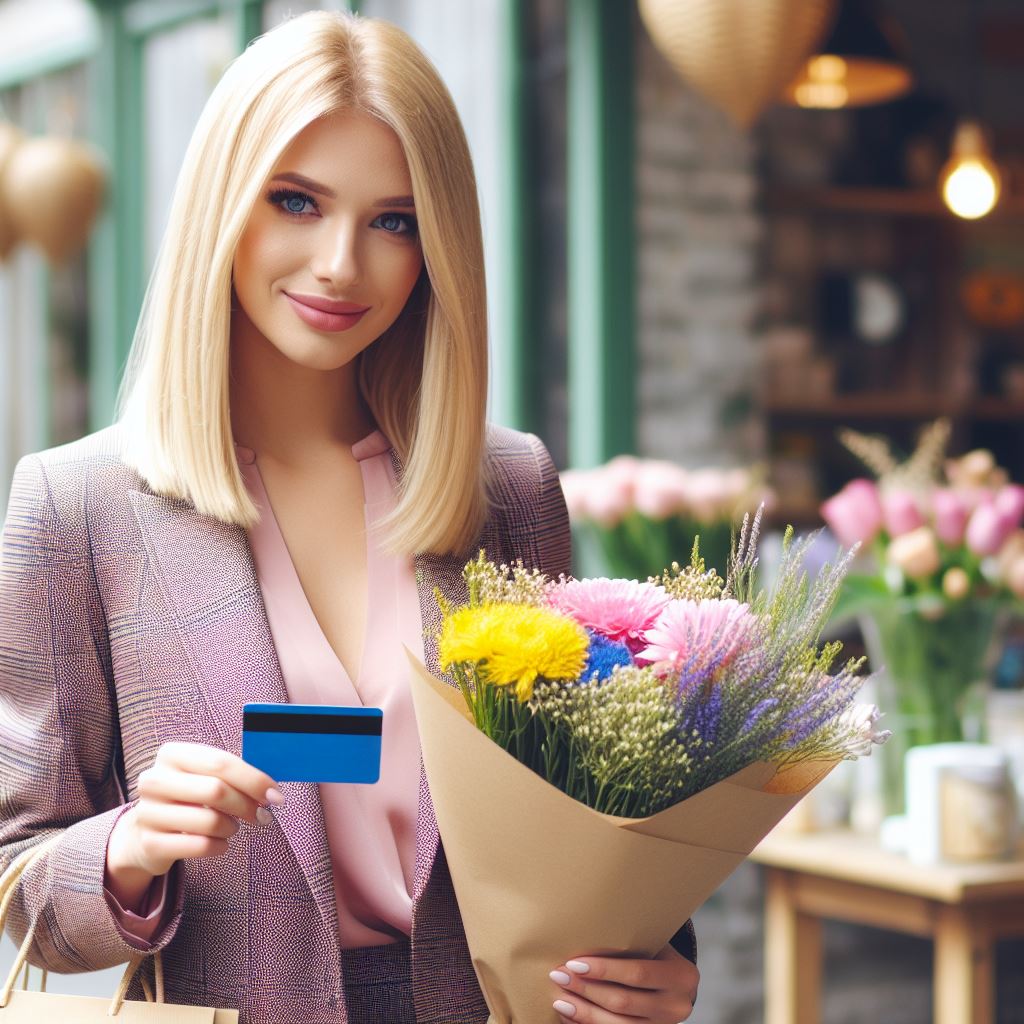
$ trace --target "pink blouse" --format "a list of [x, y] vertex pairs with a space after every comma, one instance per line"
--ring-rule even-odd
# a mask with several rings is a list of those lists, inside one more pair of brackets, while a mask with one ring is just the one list
[[[412, 556], [392, 556], [382, 550], [375, 526], [395, 506], [396, 484], [387, 438], [377, 430], [351, 449], [360, 466], [364, 490], [369, 590], [365, 642], [357, 679], [354, 684], [329, 644], [307, 600], [267, 496], [253, 450], [236, 445], [239, 466], [250, 494], [263, 514], [248, 536], [270, 627], [289, 698], [294, 703], [379, 706], [384, 712], [380, 782], [374, 785], [320, 784], [319, 789], [332, 861], [340, 946], [346, 948], [387, 944], [410, 934], [416, 822], [418, 808], [420, 748], [402, 643], [422, 658], [422, 624]], [[106, 886], [104, 892], [124, 940], [142, 950], [163, 923], [168, 880], [166, 875], [153, 884], [138, 915], [122, 907]]]

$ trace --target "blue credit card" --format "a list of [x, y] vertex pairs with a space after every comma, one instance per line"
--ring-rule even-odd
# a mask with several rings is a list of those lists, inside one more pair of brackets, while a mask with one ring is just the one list
[[242, 758], [280, 782], [334, 782], [370, 784], [379, 781], [380, 769], [383, 713], [381, 708], [263, 703], [249, 703], [243, 706]]

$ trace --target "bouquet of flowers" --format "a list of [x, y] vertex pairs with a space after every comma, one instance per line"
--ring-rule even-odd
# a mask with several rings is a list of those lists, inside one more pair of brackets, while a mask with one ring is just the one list
[[821, 506], [822, 516], [843, 544], [863, 544], [866, 564], [864, 572], [847, 576], [835, 616], [859, 616], [874, 667], [886, 667], [880, 681], [889, 687], [880, 700], [897, 717], [899, 742], [890, 746], [886, 799], [888, 810], [898, 811], [902, 798], [902, 755], [909, 746], [964, 739], [971, 686], [985, 679], [1002, 618], [1024, 598], [1024, 488], [1012, 483], [987, 450], [975, 450], [956, 460], [945, 457], [951, 424], [941, 419], [924, 430], [917, 448], [908, 460], [899, 462], [886, 441], [846, 430], [840, 435], [843, 443], [874, 472], [877, 480], [855, 479]]
[[617, 576], [646, 578], [690, 550], [698, 533], [705, 562], [720, 571], [725, 571], [733, 532], [741, 517], [771, 497], [758, 470], [745, 468], [688, 470], [667, 461], [640, 459], [623, 454], [594, 469], [564, 471], [560, 477], [574, 529], [579, 534], [594, 538], [610, 571]]
[[419, 665], [413, 687], [427, 776], [471, 952], [493, 1024], [533, 1024], [556, 1019], [545, 979], [551, 964], [575, 953], [654, 955], [795, 803], [841, 759], [859, 757], [888, 736], [877, 729], [877, 709], [854, 703], [860, 661], [836, 665], [840, 644], [819, 642], [849, 562], [849, 554], [810, 582], [800, 568], [809, 539], [795, 542], [788, 532], [778, 581], [770, 593], [756, 587], [758, 517], [745, 523], [725, 578], [705, 566], [695, 543], [690, 564], [647, 580], [559, 579], [478, 559], [465, 567], [469, 604], [454, 607], [442, 600], [441, 662], [456, 686], [434, 679]]

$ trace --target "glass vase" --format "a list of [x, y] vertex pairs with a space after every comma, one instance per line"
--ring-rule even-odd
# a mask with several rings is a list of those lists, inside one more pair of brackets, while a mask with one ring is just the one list
[[906, 752], [912, 747], [944, 742], [984, 740], [985, 699], [991, 667], [1000, 650], [1002, 614], [997, 603], [979, 600], [938, 605], [924, 609], [907, 602], [896, 602], [860, 617], [871, 670], [878, 673], [876, 680], [877, 701], [885, 716], [882, 724], [894, 734], [880, 750], [882, 798], [886, 815], [904, 813], [904, 764]]

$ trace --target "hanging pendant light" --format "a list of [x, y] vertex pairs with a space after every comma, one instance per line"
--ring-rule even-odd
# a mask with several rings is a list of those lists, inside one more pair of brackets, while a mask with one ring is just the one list
[[688, 0], [639, 0], [640, 15], [655, 45], [683, 78], [705, 97], [728, 114], [740, 126], [746, 128], [769, 106], [825, 33], [834, 13], [834, 0]]
[[[23, 133], [15, 125], [0, 121], [0, 182], [2, 182], [8, 162], [24, 138]], [[0, 189], [0, 262], [5, 260], [19, 239], [12, 217], [7, 208], [1, 188]]]
[[979, 51], [982, 7], [981, 0], [970, 0], [966, 13], [964, 34], [971, 59], [967, 66], [966, 116], [962, 117], [955, 131], [950, 156], [939, 175], [939, 186], [943, 200], [954, 214], [965, 219], [978, 219], [989, 213], [998, 201], [1001, 189], [1001, 176], [994, 161], [981, 123], [982, 95], [981, 75], [983, 67]]
[[84, 246], [101, 206], [106, 182], [106, 172], [103, 157], [91, 145], [68, 138], [52, 137], [33, 137], [20, 143], [7, 162], [0, 188], [0, 199], [10, 218], [16, 237], [36, 244], [55, 266], [67, 261]]
[[869, 0], [843, 0], [833, 30], [825, 41], [803, 65], [799, 73], [784, 92], [784, 99], [790, 104], [802, 107], [830, 109], [881, 103], [905, 94], [912, 86], [913, 80], [906, 54], [906, 46], [900, 29], [891, 19], [878, 13]]
[[977, 219], [989, 213], [998, 201], [1001, 189], [1001, 178], [997, 167], [992, 159], [983, 130], [976, 121], [965, 120], [958, 125], [954, 137], [951, 155], [940, 175], [940, 186], [943, 200], [953, 213], [964, 219]]

